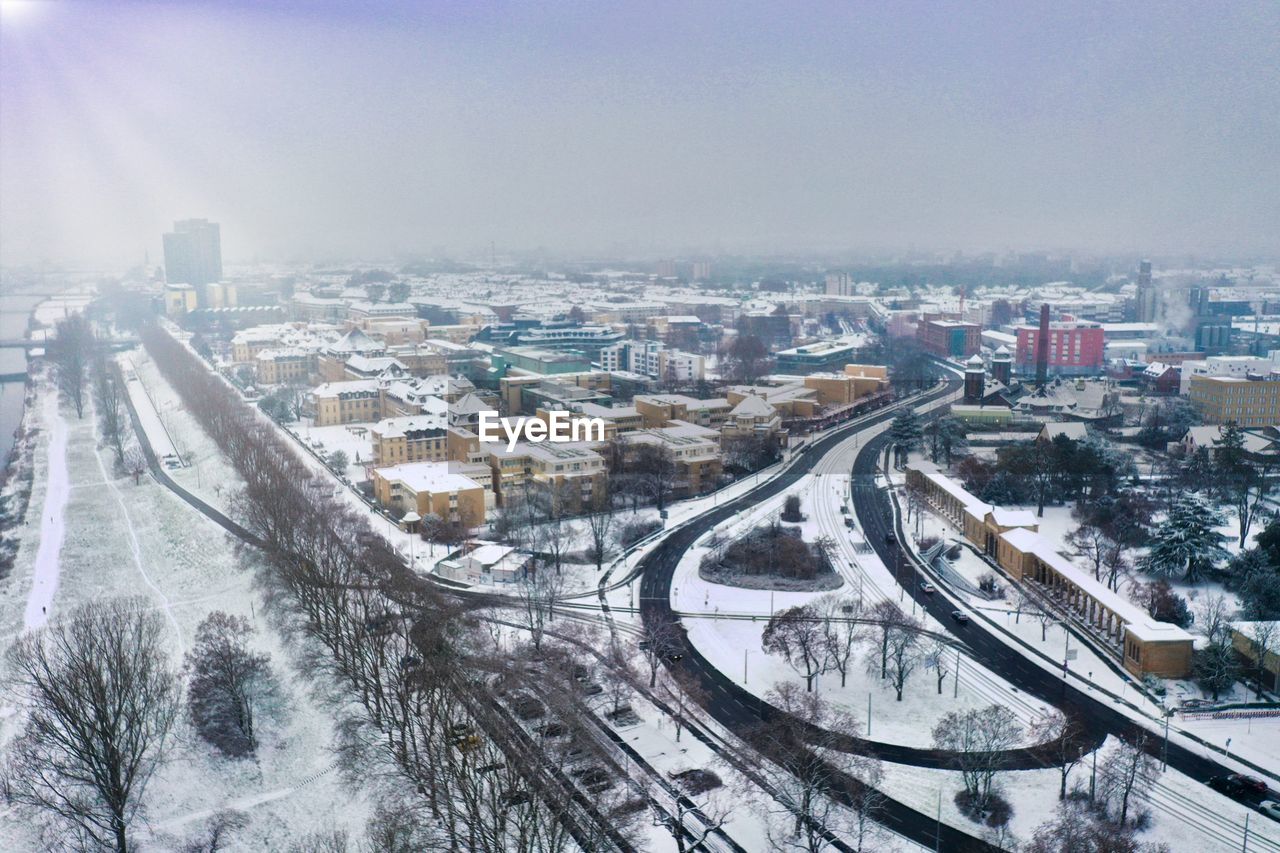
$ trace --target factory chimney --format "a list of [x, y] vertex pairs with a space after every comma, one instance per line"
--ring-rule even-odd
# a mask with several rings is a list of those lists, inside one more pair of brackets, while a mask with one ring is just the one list
[[1039, 329], [1036, 348], [1036, 378], [1037, 388], [1042, 389], [1047, 385], [1049, 343], [1050, 308], [1046, 301], [1041, 307]]

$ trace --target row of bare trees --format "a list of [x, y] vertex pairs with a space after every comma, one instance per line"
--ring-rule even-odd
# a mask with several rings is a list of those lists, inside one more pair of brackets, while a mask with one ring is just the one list
[[395, 814], [407, 820], [413, 848], [489, 851], [558, 851], [570, 843], [562, 818], [567, 807], [528, 782], [532, 759], [520, 745], [501, 736], [506, 727], [487, 718], [470, 679], [479, 663], [471, 652], [473, 626], [461, 605], [417, 580], [396, 554], [322, 477], [316, 477], [275, 429], [242, 401], [232, 387], [208, 371], [195, 354], [165, 332], [152, 326], [141, 329], [142, 340], [189, 410], [233, 463], [245, 484], [234, 505], [238, 519], [257, 540], [265, 554], [267, 590], [292, 628], [306, 637], [310, 672], [329, 674], [347, 689], [339, 705], [353, 697], [364, 712], [344, 716], [345, 766], [354, 774], [368, 774], [368, 767], [394, 767], [418, 794], [400, 803]]
[[945, 679], [955, 671], [950, 647], [944, 640], [924, 632], [922, 623], [905, 613], [893, 602], [881, 601], [864, 611], [862, 600], [833, 594], [821, 597], [811, 604], [796, 606], [780, 611], [771, 618], [762, 634], [762, 647], [765, 652], [781, 656], [805, 679], [806, 689], [812, 691], [815, 678], [826, 672], [839, 672], [843, 688], [859, 646], [867, 647], [866, 665], [868, 672], [892, 684], [899, 702], [910, 677], [923, 667], [935, 673], [937, 693], [941, 694]]

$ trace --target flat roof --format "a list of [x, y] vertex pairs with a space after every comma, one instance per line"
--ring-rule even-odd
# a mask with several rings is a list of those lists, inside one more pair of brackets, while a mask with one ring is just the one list
[[474, 480], [455, 472], [447, 461], [433, 463], [410, 463], [375, 469], [376, 474], [384, 479], [401, 483], [414, 492], [449, 492], [482, 488]]

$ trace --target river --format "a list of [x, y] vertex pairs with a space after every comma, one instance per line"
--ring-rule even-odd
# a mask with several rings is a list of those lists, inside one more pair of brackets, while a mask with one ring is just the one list
[[[0, 382], [0, 461], [6, 461], [12, 448], [14, 433], [22, 418], [25, 388], [22, 381]], [[0, 293], [0, 339], [14, 339], [25, 337], [28, 319], [36, 305], [46, 297], [20, 293]], [[0, 375], [24, 373], [26, 369], [26, 353], [21, 349], [0, 348]]]

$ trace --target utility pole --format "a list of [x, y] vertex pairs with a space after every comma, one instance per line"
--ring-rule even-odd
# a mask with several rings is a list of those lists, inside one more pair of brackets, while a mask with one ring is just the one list
[[872, 725], [872, 695], [870, 691], [868, 692], [867, 715], [867, 734], [870, 738]]
[[744, 648], [743, 652], [744, 670], [744, 676], [743, 680], [745, 686], [748, 680], [748, 657], [749, 649]]
[[957, 647], [956, 654], [957, 661], [953, 680], [953, 698], [958, 698], [958, 688], [961, 657], [960, 649]]
[[1167, 709], [1164, 713], [1164, 735], [1162, 751], [1162, 771], [1167, 770], [1167, 759], [1169, 736], [1170, 717], [1172, 713], [1172, 709]]

